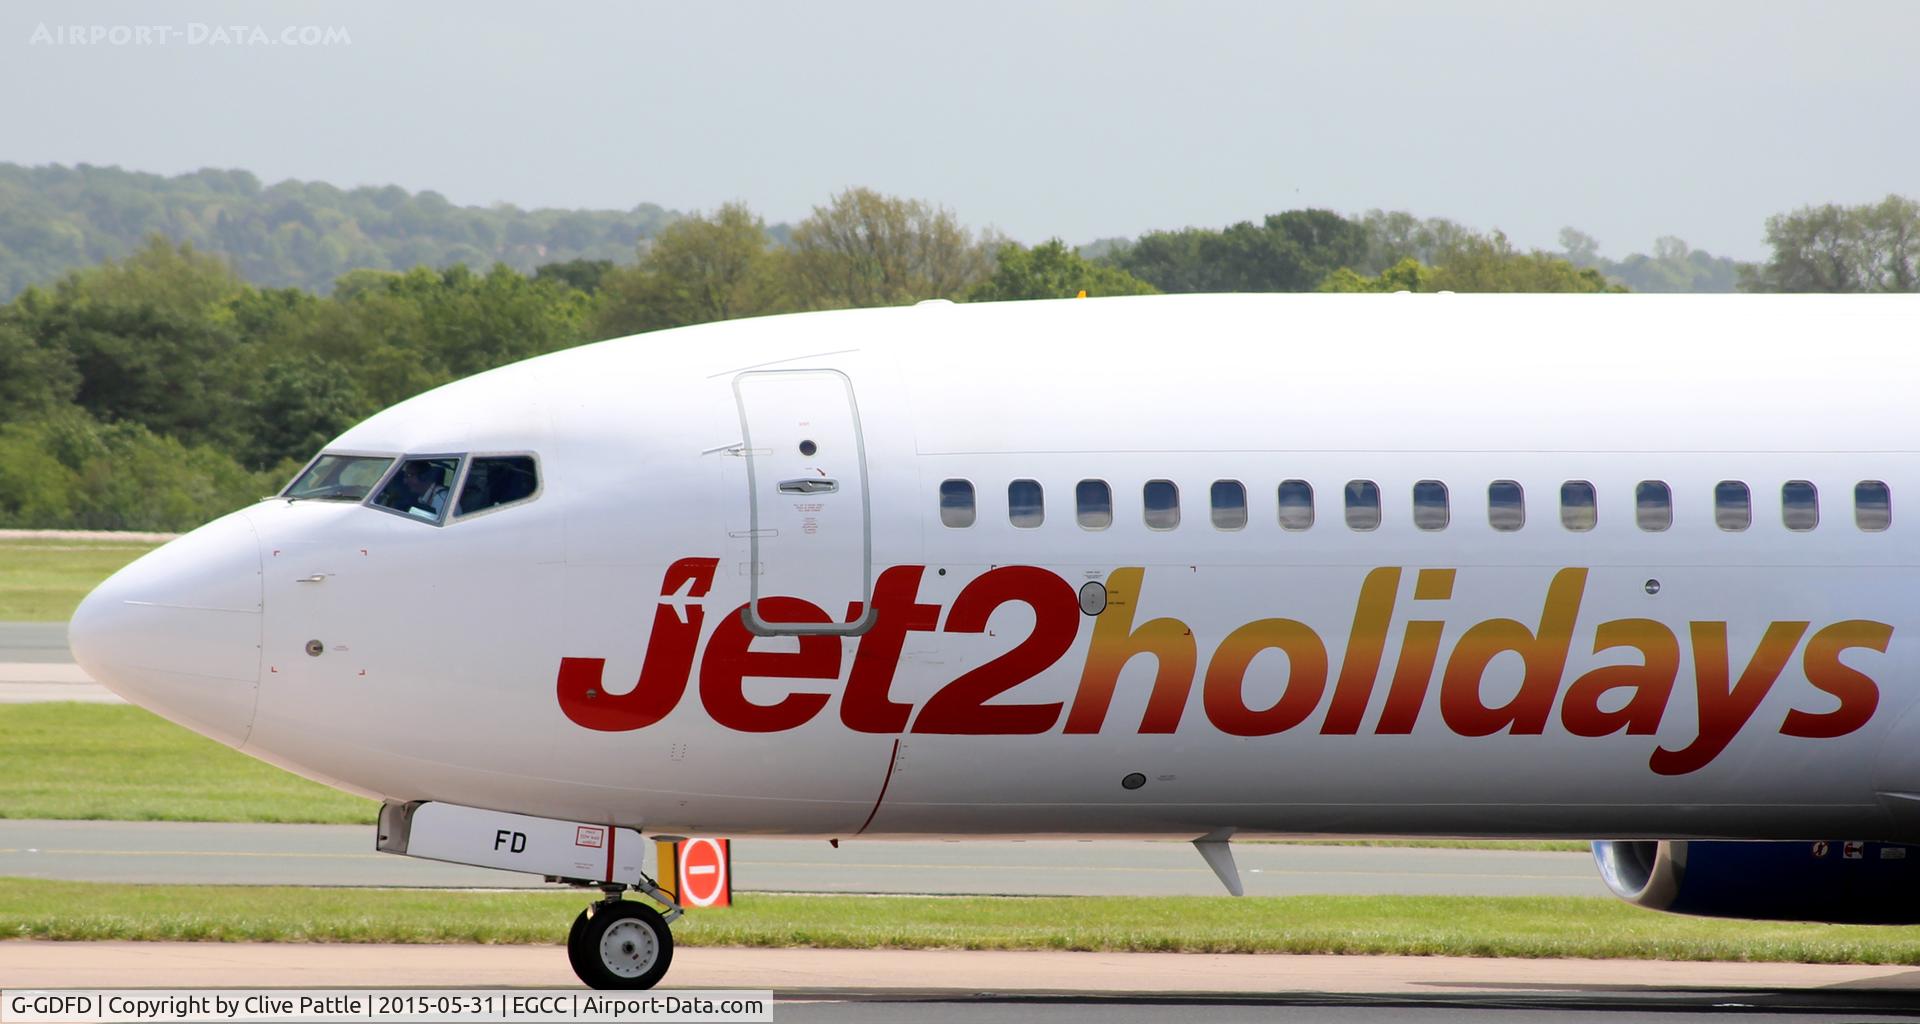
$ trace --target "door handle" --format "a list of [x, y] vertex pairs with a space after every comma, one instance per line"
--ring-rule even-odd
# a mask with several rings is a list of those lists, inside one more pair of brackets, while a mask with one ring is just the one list
[[837, 480], [802, 478], [782, 481], [778, 483], [777, 488], [780, 493], [806, 495], [830, 493], [838, 492]]
[[305, 577], [297, 578], [294, 582], [301, 583], [323, 583], [327, 578], [328, 574], [324, 573], [317, 573]]

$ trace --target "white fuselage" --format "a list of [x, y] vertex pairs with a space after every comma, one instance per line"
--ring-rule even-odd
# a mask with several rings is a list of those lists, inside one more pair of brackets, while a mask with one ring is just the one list
[[[388, 455], [532, 452], [541, 477], [534, 499], [439, 525], [348, 502], [266, 500], [167, 546], [103, 585], [74, 619], [80, 662], [129, 698], [271, 762], [356, 792], [691, 834], [946, 835], [1317, 833], [1920, 840], [1920, 730], [1914, 530], [1920, 301], [1901, 297], [1162, 296], [854, 311], [721, 323], [587, 346], [483, 374], [410, 400], [351, 429], [327, 450]], [[1817, 527], [1789, 530], [1781, 502], [1789, 481], [1817, 490]], [[1863, 530], [1854, 507], [1863, 480], [1891, 493], [1891, 526]], [[1644, 481], [1668, 485], [1671, 527], [1642, 529], [1635, 504]], [[1716, 486], [1747, 484], [1751, 525], [1717, 526]], [[1349, 527], [1348, 482], [1378, 486], [1379, 527]], [[1153, 480], [1178, 489], [1178, 525], [1150, 526], [1144, 493]], [[1418, 481], [1445, 484], [1445, 528], [1415, 525]], [[1593, 529], [1563, 526], [1562, 487], [1592, 485]], [[1281, 482], [1311, 485], [1312, 525], [1282, 525]], [[942, 521], [944, 481], [971, 483], [971, 526]], [[1082, 480], [1106, 484], [1112, 521], [1079, 517]], [[1516, 484], [1524, 525], [1495, 529], [1488, 488], [1498, 480], [1509, 527]]]

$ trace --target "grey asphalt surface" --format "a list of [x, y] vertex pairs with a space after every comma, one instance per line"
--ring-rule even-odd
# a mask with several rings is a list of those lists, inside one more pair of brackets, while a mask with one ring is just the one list
[[0, 622], [0, 663], [71, 663], [73, 659], [67, 645], [65, 622], [38, 623]]
[[94, 703], [124, 703], [119, 697], [90, 679], [72, 659], [66, 640], [66, 623], [46, 623], [0, 622], [0, 704], [75, 701]]
[[[372, 826], [348, 826], [0, 820], [0, 876], [126, 883], [243, 884], [489, 888], [542, 886], [539, 877], [375, 853]], [[846, 841], [837, 850], [819, 840], [736, 839], [732, 847], [735, 888], [745, 891], [965, 894], [1182, 896], [1222, 894], [1224, 890], [1193, 848], [1182, 842], [1098, 841]], [[1567, 853], [1303, 845], [1243, 842], [1234, 846], [1248, 895], [1340, 894], [1605, 895], [1588, 855]]]

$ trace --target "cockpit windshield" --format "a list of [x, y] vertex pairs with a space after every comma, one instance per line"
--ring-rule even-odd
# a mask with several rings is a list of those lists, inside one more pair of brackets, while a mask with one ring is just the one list
[[373, 505], [436, 523], [441, 520], [448, 504], [448, 497], [459, 470], [461, 460], [458, 456], [409, 458], [383, 489]]
[[394, 461], [393, 457], [332, 454], [321, 454], [280, 496], [289, 499], [344, 501], [358, 502], [364, 499], [385, 474]]
[[472, 461], [457, 504], [456, 516], [464, 516], [530, 499], [538, 489], [538, 477], [534, 457], [527, 455], [507, 456], [476, 456]]

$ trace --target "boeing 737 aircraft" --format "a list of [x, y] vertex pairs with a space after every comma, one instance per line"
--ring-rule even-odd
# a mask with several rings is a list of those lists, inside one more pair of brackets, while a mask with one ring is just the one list
[[[386, 409], [328, 444], [280, 495], [206, 525], [135, 562], [92, 593], [70, 624], [79, 664], [127, 699], [265, 761], [384, 803], [376, 843], [383, 851], [536, 873], [604, 890], [573, 926], [569, 958], [588, 985], [647, 988], [668, 970], [677, 905], [644, 872], [650, 839], [693, 835], [1187, 837], [1235, 892], [1232, 836], [1364, 834], [1587, 838], [1613, 891], [1649, 908], [1752, 918], [1920, 922], [1920, 782], [1917, 520], [1898, 510], [1920, 491], [1920, 300], [1898, 297], [1441, 295], [1166, 296], [840, 311], [711, 324], [581, 347], [479, 375]], [[631, 886], [669, 909], [620, 898]]]

